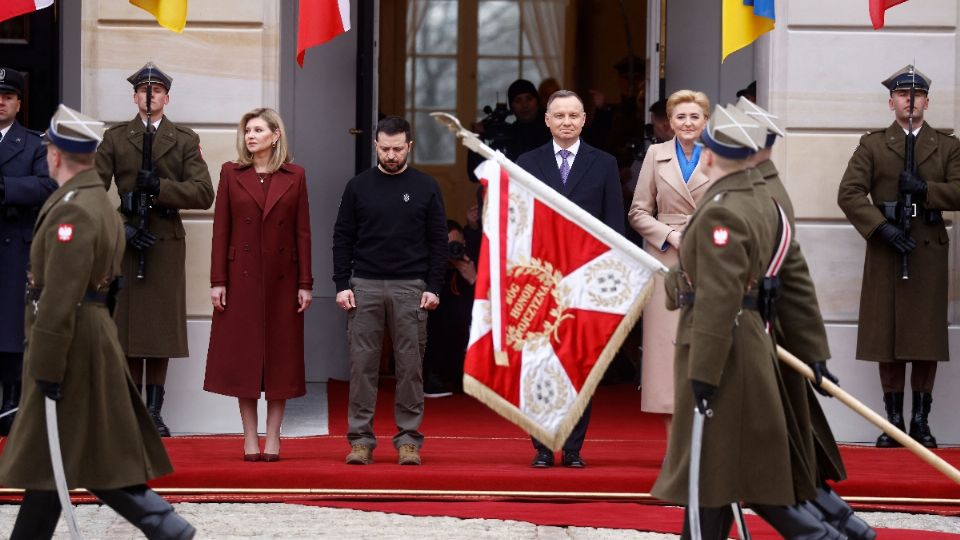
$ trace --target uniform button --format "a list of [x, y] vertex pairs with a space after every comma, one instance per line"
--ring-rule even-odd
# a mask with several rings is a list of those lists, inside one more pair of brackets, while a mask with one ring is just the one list
[[6, 244], [10, 244], [11, 243], [11, 239], [8, 237], [9, 238], [5, 238], [4, 241]]
[[243, 249], [245, 252], [249, 252], [250, 251], [250, 247], [249, 244], [244, 244]]
[[246, 224], [250, 224], [252, 220], [251, 219], [250, 217], [247, 217], [243, 219]]
[[244, 277], [248, 277], [249, 275], [248, 271], [243, 271], [243, 275]]

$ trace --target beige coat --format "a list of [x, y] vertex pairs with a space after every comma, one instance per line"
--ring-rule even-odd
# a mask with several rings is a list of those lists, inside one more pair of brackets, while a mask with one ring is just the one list
[[[641, 169], [629, 214], [630, 225], [644, 238], [646, 251], [670, 268], [677, 263], [677, 251], [672, 247], [661, 250], [669, 233], [675, 230], [682, 233], [689, 218], [709, 184], [709, 179], [703, 174], [699, 162], [688, 183], [684, 182], [678, 162], [675, 138], [666, 142], [654, 145], [649, 148]], [[661, 276], [655, 275], [653, 294], [645, 307], [642, 318], [643, 344], [641, 410], [648, 412], [672, 414], [674, 401], [673, 374], [674, 341], [680, 312], [667, 310], [665, 306], [665, 293]]]
[[31, 286], [43, 289], [36, 303], [29, 302], [26, 309], [26, 347], [24, 356], [23, 391], [18, 416], [0, 459], [0, 483], [7, 487], [47, 490], [54, 489], [44, 410], [44, 397], [35, 381], [40, 380], [61, 383], [63, 397], [57, 404], [59, 432], [67, 484], [72, 488], [110, 489], [141, 484], [173, 471], [157, 432], [135, 387], [117, 338], [116, 328], [104, 303], [83, 300], [87, 292], [105, 292], [113, 278], [119, 274], [125, 244], [121, 222], [111, 205], [95, 170], [81, 172], [54, 192], [40, 210], [31, 248]]

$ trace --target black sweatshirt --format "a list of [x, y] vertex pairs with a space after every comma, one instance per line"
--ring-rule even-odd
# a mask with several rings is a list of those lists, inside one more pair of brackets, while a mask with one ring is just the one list
[[348, 289], [350, 276], [373, 279], [425, 279], [427, 291], [439, 294], [448, 257], [448, 239], [446, 219], [442, 196], [438, 184], [432, 177], [410, 167], [400, 174], [387, 175], [374, 166], [351, 179], [346, 186], [341, 200], [333, 237], [334, 281], [338, 292]]

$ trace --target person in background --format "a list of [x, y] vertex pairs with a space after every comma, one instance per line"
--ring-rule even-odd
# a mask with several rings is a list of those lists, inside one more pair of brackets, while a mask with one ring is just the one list
[[[179, 210], [191, 209], [204, 210], [213, 204], [214, 192], [208, 168], [202, 156], [199, 137], [193, 130], [174, 123], [165, 116], [164, 111], [169, 102], [172, 78], [149, 61], [126, 80], [133, 86], [133, 102], [138, 111], [133, 119], [107, 129], [97, 153], [96, 167], [107, 189], [115, 181], [120, 198], [133, 197], [136, 192], [146, 194], [154, 198], [146, 229], [141, 229], [138, 215], [123, 210], [128, 245], [122, 274], [127, 278], [119, 297], [115, 316], [120, 342], [129, 360], [131, 374], [140, 388], [145, 378], [146, 404], [162, 437], [170, 436], [170, 431], [161, 417], [169, 358], [188, 357], [186, 313], [186, 233]], [[147, 87], [151, 90], [150, 121], [154, 135], [152, 153], [153, 171], [143, 171], [143, 137], [147, 122]], [[141, 252], [145, 260], [144, 278], [137, 278]]]
[[424, 397], [445, 397], [462, 390], [463, 364], [470, 333], [471, 317], [477, 271], [475, 262], [467, 253], [463, 227], [455, 221], [447, 220], [449, 256], [441, 294], [444, 300], [436, 310], [430, 312], [428, 320], [428, 338], [424, 359]]
[[757, 81], [753, 81], [746, 87], [735, 92], [738, 99], [742, 97], [752, 102], [756, 103], [757, 85]]
[[[204, 385], [204, 390], [238, 398], [244, 441], [244, 461], [279, 461], [280, 435], [286, 400], [305, 395], [304, 338], [304, 313], [312, 301], [311, 243], [309, 206], [304, 168], [292, 163], [285, 129], [279, 114], [271, 109], [259, 108], [246, 113], [239, 122], [236, 144], [238, 155], [236, 161], [224, 163], [221, 170], [214, 215], [211, 266], [211, 300], [214, 310]], [[266, 440], [261, 454], [258, 435], [257, 401], [262, 393], [267, 401]]]
[[[675, 136], [671, 140], [651, 146], [642, 165], [628, 216], [631, 226], [643, 237], [645, 250], [668, 267], [677, 263], [682, 232], [710, 183], [704, 172], [700, 161], [702, 145], [698, 142], [708, 119], [709, 100], [704, 93], [690, 90], [681, 90], [672, 94], [666, 102], [666, 110]], [[656, 275], [652, 296], [645, 306], [642, 317], [643, 341], [641, 410], [662, 415], [669, 433], [674, 404], [674, 345], [680, 313], [665, 308], [666, 294], [661, 276]]]
[[[16, 120], [21, 107], [25, 80], [22, 74], [12, 68], [0, 68], [0, 261], [0, 318], [5, 323], [0, 326], [0, 379], [3, 395], [0, 414], [8, 413], [17, 407], [20, 399], [24, 336], [24, 297], [31, 238], [38, 210], [49, 195], [58, 187], [48, 176], [46, 152], [39, 133], [27, 129]], [[13, 412], [0, 419], [0, 436], [7, 436], [17, 413]]]

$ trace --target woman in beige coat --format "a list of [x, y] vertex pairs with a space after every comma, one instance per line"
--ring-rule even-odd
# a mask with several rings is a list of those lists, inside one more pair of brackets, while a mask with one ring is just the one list
[[[667, 112], [674, 135], [674, 139], [649, 147], [643, 163], [629, 213], [630, 225], [643, 237], [646, 251], [668, 267], [677, 263], [682, 231], [710, 182], [701, 170], [699, 137], [707, 121], [710, 106], [709, 99], [701, 91], [681, 90], [672, 94], [667, 101]], [[673, 369], [674, 347], [678, 321], [678, 311], [666, 311], [663, 285], [661, 276], [656, 276], [652, 297], [646, 305], [642, 316], [643, 341], [641, 410], [648, 412], [664, 414], [668, 432], [673, 411], [674, 399]]]

